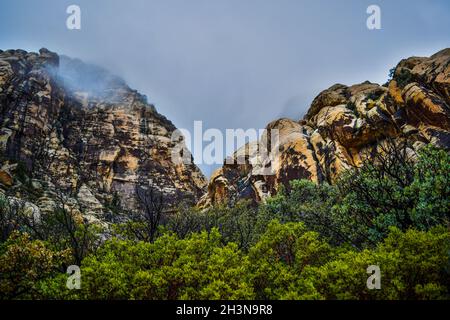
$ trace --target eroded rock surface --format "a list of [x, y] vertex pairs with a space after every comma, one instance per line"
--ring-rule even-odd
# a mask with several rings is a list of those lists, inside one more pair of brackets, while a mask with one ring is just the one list
[[[156, 111], [155, 107], [147, 102], [146, 97], [131, 89], [120, 79], [97, 67], [42, 49], [38, 53], [15, 50], [0, 51], [0, 149], [2, 156], [0, 168], [0, 183], [3, 191], [20, 182], [12, 180], [11, 163], [20, 163], [28, 173], [32, 175], [34, 185], [38, 191], [35, 203], [45, 209], [51, 210], [52, 190], [70, 195], [80, 208], [95, 216], [100, 217], [108, 212], [108, 204], [117, 195], [122, 206], [128, 209], [136, 208], [135, 185], [152, 185], [174, 201], [185, 199], [195, 203], [204, 192], [206, 181], [199, 169], [194, 165], [174, 164], [171, 159], [171, 134], [176, 129], [172, 123]], [[44, 185], [52, 185], [50, 189], [42, 191]]]
[[319, 183], [325, 181], [331, 183], [345, 170], [354, 166], [359, 166], [371, 151], [384, 143], [388, 139], [397, 139], [408, 137], [417, 149], [428, 143], [450, 149], [450, 49], [445, 49], [428, 58], [424, 57], [412, 57], [401, 61], [394, 70], [392, 79], [384, 86], [368, 82], [351, 86], [336, 84], [322, 92], [314, 99], [304, 119], [297, 121], [286, 119], [277, 120], [269, 124], [265, 130], [279, 129], [280, 135], [279, 153], [270, 160], [274, 175], [258, 175], [258, 167], [254, 167], [257, 142], [251, 143], [234, 154], [233, 159], [237, 159], [238, 155], [247, 159], [246, 164], [226, 164], [214, 173], [208, 185], [208, 190], [199, 203], [200, 207], [246, 198], [258, 202], [277, 192], [282, 184], [288, 188], [290, 179], [306, 178]]

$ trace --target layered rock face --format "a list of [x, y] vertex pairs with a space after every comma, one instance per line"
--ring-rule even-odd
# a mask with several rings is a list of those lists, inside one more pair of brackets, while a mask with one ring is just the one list
[[39, 54], [17, 50], [0, 51], [0, 150], [2, 155], [0, 168], [0, 185], [4, 193], [17, 186], [14, 176], [18, 164], [33, 177], [31, 188], [42, 189], [42, 185], [51, 186], [44, 192], [38, 192], [34, 204], [46, 209], [53, 196], [51, 190], [56, 190], [69, 194], [81, 209], [98, 217], [108, 212], [107, 205], [117, 195], [123, 208], [136, 209], [135, 186], [152, 186], [163, 193], [169, 201], [179, 201], [184, 198], [194, 203], [203, 193], [207, 182], [196, 165], [174, 164], [171, 159], [171, 134], [176, 129], [172, 123], [156, 111], [153, 105], [147, 103], [146, 97], [131, 89], [120, 79], [99, 68], [41, 49]]
[[[324, 181], [334, 183], [341, 172], [351, 167], [359, 166], [373, 150], [383, 145], [387, 140], [408, 138], [415, 149], [430, 143], [450, 150], [450, 49], [445, 49], [429, 57], [413, 57], [401, 61], [393, 71], [392, 79], [384, 86], [368, 82], [351, 86], [337, 84], [322, 92], [314, 99], [304, 119], [297, 121], [286, 119], [279, 119], [269, 124], [261, 141], [248, 144], [233, 154], [234, 164], [226, 164], [212, 175], [207, 192], [199, 203], [200, 207], [242, 199], [251, 199], [258, 202], [277, 192], [282, 184], [288, 188], [290, 180], [304, 178], [319, 183]], [[278, 143], [274, 146], [278, 152], [271, 157], [265, 165], [272, 167], [273, 175], [261, 175], [255, 160], [259, 144], [266, 145], [265, 139], [274, 128], [279, 131]], [[237, 159], [246, 158], [246, 163], [237, 164]]]

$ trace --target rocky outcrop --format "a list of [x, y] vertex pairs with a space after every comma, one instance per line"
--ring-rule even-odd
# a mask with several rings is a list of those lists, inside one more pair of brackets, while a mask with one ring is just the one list
[[[422, 57], [413, 57], [401, 61], [393, 71], [392, 79], [384, 86], [368, 82], [351, 86], [337, 84], [322, 92], [314, 99], [304, 119], [297, 121], [282, 119], [269, 123], [261, 141], [251, 143], [237, 151], [232, 157], [235, 161], [240, 157], [248, 160], [243, 164], [226, 164], [214, 173], [208, 185], [208, 190], [199, 203], [201, 207], [243, 199], [249, 199], [258, 202], [277, 192], [281, 185], [289, 187], [289, 180], [304, 178], [320, 183], [324, 181], [331, 183], [346, 169], [360, 165], [370, 152], [382, 144], [388, 139], [408, 138], [416, 149], [426, 144], [431, 143], [450, 150], [450, 49], [445, 49], [428, 58]], [[266, 145], [264, 139], [271, 129], [279, 129], [280, 138], [278, 152], [265, 164], [272, 167], [273, 171], [271, 175], [260, 175], [254, 164], [258, 144]]]
[[[117, 200], [124, 209], [136, 210], [135, 190], [137, 186], [151, 186], [159, 190], [174, 204], [184, 199], [202, 207], [244, 199], [259, 202], [278, 192], [282, 186], [289, 188], [289, 181], [296, 179], [309, 179], [318, 183], [326, 182], [334, 183], [339, 175], [348, 168], [360, 165], [371, 151], [390, 139], [409, 137], [416, 149], [429, 143], [450, 149], [450, 49], [443, 50], [430, 57], [413, 57], [401, 61], [393, 71], [392, 78], [385, 86], [367, 82], [351, 86], [337, 84], [319, 94], [314, 100], [304, 118], [297, 121], [284, 118], [269, 123], [261, 139], [241, 147], [212, 176], [208, 185], [196, 165], [172, 162], [171, 154], [174, 144], [171, 137], [176, 127], [147, 102], [146, 97], [129, 88], [124, 81], [97, 67], [42, 49], [37, 53], [15, 50], [0, 51], [0, 192], [38, 206], [41, 211], [51, 212], [56, 198], [62, 192], [70, 205], [89, 217], [102, 220], [111, 212], [111, 204]], [[261, 150], [270, 151], [268, 157], [261, 157]], [[273, 131], [278, 133], [277, 140], [272, 137]]]
[[[19, 163], [31, 178], [38, 191], [34, 204], [47, 209], [54, 192], [63, 192], [71, 197], [81, 209], [100, 217], [108, 212], [108, 205], [116, 195], [122, 206], [128, 209], [136, 208], [135, 186], [152, 186], [165, 194], [168, 201], [178, 201], [182, 198], [195, 203], [204, 191], [206, 180], [198, 168], [192, 164], [174, 164], [171, 159], [171, 134], [176, 129], [172, 123], [156, 111], [155, 107], [147, 102], [146, 97], [131, 89], [120, 79], [97, 67], [41, 49], [39, 54], [20, 50], [0, 51], [0, 149], [1, 153], [0, 186], [4, 192], [10, 192], [20, 181], [14, 181], [10, 164]], [[12, 191], [20, 193], [20, 187]]]

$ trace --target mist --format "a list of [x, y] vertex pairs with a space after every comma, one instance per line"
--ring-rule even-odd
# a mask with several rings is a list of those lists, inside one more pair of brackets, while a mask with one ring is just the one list
[[125, 81], [119, 77], [115, 76], [105, 69], [95, 65], [83, 63], [80, 59], [72, 59], [66, 56], [60, 56], [60, 61], [58, 71], [58, 76], [61, 80], [66, 88], [72, 91], [84, 91], [94, 96], [104, 96], [106, 91], [125, 85]]

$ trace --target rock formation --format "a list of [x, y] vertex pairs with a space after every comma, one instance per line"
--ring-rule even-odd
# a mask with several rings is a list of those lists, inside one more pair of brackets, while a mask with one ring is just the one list
[[[232, 154], [232, 163], [227, 162], [213, 174], [208, 185], [198, 168], [192, 164], [174, 163], [171, 158], [173, 143], [170, 137], [176, 128], [147, 101], [146, 97], [129, 88], [124, 81], [97, 67], [41, 49], [39, 54], [20, 50], [0, 51], [0, 192], [25, 201], [35, 209], [51, 212], [58, 193], [66, 195], [74, 206], [86, 215], [103, 221], [117, 203], [124, 209], [133, 210], [137, 208], [135, 192], [137, 186], [153, 186], [174, 203], [184, 199], [203, 207], [243, 199], [259, 202], [274, 194], [283, 186], [288, 187], [291, 180], [306, 178], [318, 183], [334, 183], [341, 172], [349, 168], [361, 165], [371, 151], [380, 147], [389, 139], [409, 138], [416, 150], [428, 143], [450, 149], [450, 49], [443, 50], [430, 57], [413, 57], [401, 61], [392, 72], [392, 78], [385, 86], [367, 82], [351, 86], [337, 84], [322, 92], [315, 98], [304, 118], [298, 121], [284, 118], [269, 123], [261, 140], [249, 143]], [[259, 152], [263, 146], [280, 151], [262, 160]], [[271, 134], [274, 130], [279, 133], [278, 139], [273, 140]], [[272, 174], [263, 173], [266, 168], [271, 168]]]
[[[131, 89], [120, 79], [97, 67], [41, 49], [39, 54], [20, 50], [0, 51], [0, 191], [22, 198], [34, 194], [33, 202], [41, 208], [51, 210], [51, 204], [56, 192], [62, 192], [70, 196], [80, 210], [100, 219], [109, 211], [108, 206], [116, 196], [122, 207], [132, 209], [136, 207], [135, 186], [153, 186], [165, 195], [170, 202], [186, 199], [194, 203], [204, 192], [206, 181], [199, 169], [194, 165], [174, 164], [171, 159], [171, 134], [176, 129], [172, 123], [156, 111], [154, 106], [148, 103], [146, 97]], [[32, 178], [27, 184], [19, 179], [22, 171]]]
[[[425, 144], [431, 143], [444, 148], [450, 149], [450, 49], [445, 49], [429, 57], [413, 57], [401, 61], [392, 72], [392, 78], [385, 86], [367, 82], [351, 86], [337, 84], [322, 92], [314, 100], [303, 120], [297, 121], [286, 119], [280, 119], [272, 122], [266, 127], [267, 132], [263, 137], [267, 137], [270, 130], [279, 129], [278, 153], [266, 164], [272, 167], [274, 175], [260, 175], [254, 161], [258, 144], [266, 145], [264, 141], [249, 143], [233, 154], [234, 164], [225, 164], [212, 175], [208, 186], [208, 190], [199, 203], [202, 207], [245, 198], [258, 202], [276, 193], [281, 185], [288, 187], [290, 180], [304, 178], [320, 183], [324, 181], [333, 183], [341, 172], [351, 167], [359, 166], [371, 151], [385, 143], [386, 139], [399, 139], [406, 136], [413, 143], [413, 147], [418, 149]], [[237, 164], [237, 158], [245, 158], [247, 162]]]

